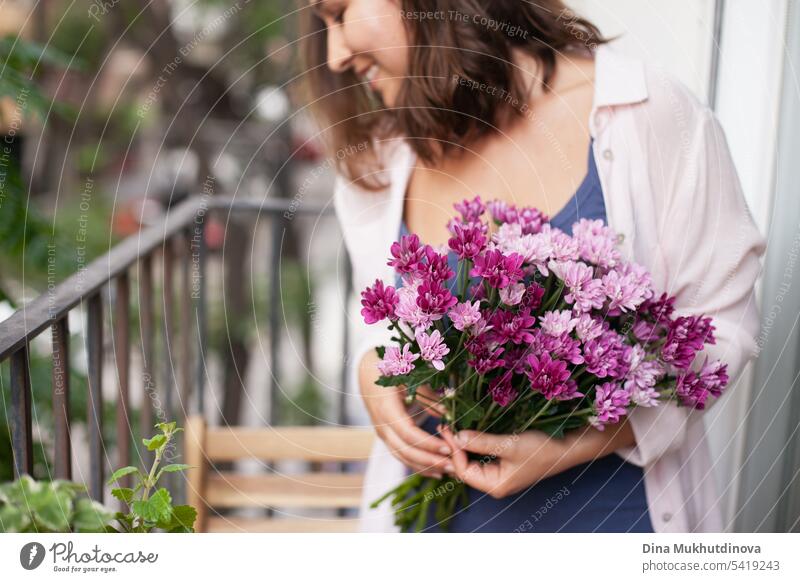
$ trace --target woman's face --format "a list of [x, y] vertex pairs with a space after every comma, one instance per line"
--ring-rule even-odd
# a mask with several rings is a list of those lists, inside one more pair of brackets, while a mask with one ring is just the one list
[[351, 69], [378, 94], [387, 107], [393, 107], [408, 68], [408, 50], [407, 35], [399, 0], [310, 0], [327, 26], [327, 44], [328, 66], [334, 73], [341, 73]]

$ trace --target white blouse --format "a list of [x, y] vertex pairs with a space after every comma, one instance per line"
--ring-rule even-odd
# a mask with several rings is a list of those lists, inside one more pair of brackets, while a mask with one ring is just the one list
[[[609, 227], [624, 235], [621, 253], [651, 270], [655, 292], [676, 295], [676, 316], [702, 314], [714, 317], [716, 344], [705, 347], [709, 358], [726, 361], [731, 382], [724, 397], [735, 389], [745, 365], [756, 355], [759, 315], [753, 292], [767, 243], [752, 219], [720, 125], [710, 109], [701, 103], [682, 83], [660, 70], [602, 45], [596, 50], [594, 102], [589, 121], [595, 159], [601, 182]], [[721, 504], [702, 420], [704, 412], [671, 404], [632, 410], [630, 420], [637, 444], [614, 452], [644, 470], [646, 495], [652, 524], [656, 532], [697, 532], [723, 531]], [[403, 138], [394, 138], [379, 145], [389, 186], [380, 192], [367, 191], [337, 175], [333, 200], [352, 264], [356, 306], [359, 292], [378, 278], [394, 286], [394, 270], [386, 264], [391, 243], [398, 237], [407, 182], [417, 156]], [[374, 510], [368, 505], [405, 477], [405, 466], [391, 454], [383, 442], [377, 438], [367, 468], [360, 518], [360, 531], [397, 531], [388, 500]], [[355, 344], [348, 370], [348, 393], [359, 394], [357, 366], [368, 349], [388, 344], [390, 335], [383, 322], [367, 326], [356, 307], [350, 311], [351, 336]]]

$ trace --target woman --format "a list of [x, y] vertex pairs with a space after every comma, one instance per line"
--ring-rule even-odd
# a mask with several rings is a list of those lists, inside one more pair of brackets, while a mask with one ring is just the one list
[[[706, 313], [714, 318], [717, 342], [704, 352], [727, 362], [732, 385], [754, 353], [759, 318], [752, 294], [765, 244], [747, 209], [722, 131], [712, 113], [677, 81], [654, 68], [614, 53], [592, 24], [568, 11], [560, 1], [454, 0], [430, 3], [408, 0], [325, 0], [311, 3], [305, 39], [310, 95], [339, 166], [334, 201], [351, 261], [357, 290], [379, 279], [395, 285], [394, 273], [385, 263], [390, 244], [405, 232], [415, 232], [422, 242], [437, 246], [447, 242], [446, 220], [456, 215], [453, 203], [478, 195], [542, 209], [564, 231], [580, 217], [600, 218], [623, 236], [622, 253], [651, 270], [655, 289], [675, 295], [678, 315]], [[447, 429], [437, 430], [437, 409], [406, 408], [400, 391], [378, 386], [374, 346], [389, 343], [389, 331], [357, 324], [361, 339], [350, 370], [350, 381], [358, 384], [378, 436], [367, 470], [361, 525], [362, 531], [393, 531], [392, 511], [387, 502], [373, 511], [367, 506], [410, 471], [461, 478], [469, 486], [470, 506], [455, 517], [450, 531], [722, 531], [723, 525], [701, 413], [673, 405], [636, 409], [614, 430], [582, 429], [559, 441], [532, 430], [511, 441], [505, 436], [462, 431], [458, 441]], [[496, 455], [497, 462], [483, 465], [468, 461], [466, 451]], [[432, 517], [427, 530], [438, 530]]]

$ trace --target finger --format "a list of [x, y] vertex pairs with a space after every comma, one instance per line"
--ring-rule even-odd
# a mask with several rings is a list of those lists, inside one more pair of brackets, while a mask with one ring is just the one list
[[497, 457], [501, 456], [503, 451], [506, 450], [511, 443], [511, 435], [496, 435], [484, 432], [471, 430], [461, 430], [455, 437], [455, 442], [461, 448], [475, 453]]
[[448, 455], [452, 452], [449, 446], [440, 438], [430, 434], [417, 426], [409, 417], [407, 422], [400, 422], [391, 427], [405, 443], [419, 449], [425, 450], [438, 456], [444, 455]]
[[438, 473], [444, 472], [447, 465], [451, 464], [449, 457], [429, 452], [408, 444], [397, 434], [388, 430], [387, 439], [387, 444], [406, 460], [408, 465], [412, 463], [419, 466], [424, 470], [432, 470]]
[[454, 453], [450, 456], [453, 460], [454, 471], [454, 475], [459, 479], [468, 485], [483, 492], [490, 493], [495, 484], [495, 480], [492, 475], [496, 472], [496, 468], [473, 461], [469, 461], [465, 450], [456, 443], [453, 433], [448, 427], [444, 427], [441, 431], [444, 439], [454, 448]]

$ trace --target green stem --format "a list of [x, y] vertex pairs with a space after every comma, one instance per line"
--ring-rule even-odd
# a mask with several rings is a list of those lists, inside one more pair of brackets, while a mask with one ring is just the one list
[[527, 422], [519, 432], [523, 432], [527, 430], [534, 422], [546, 412], [553, 402], [553, 399], [547, 401], [543, 407]]

